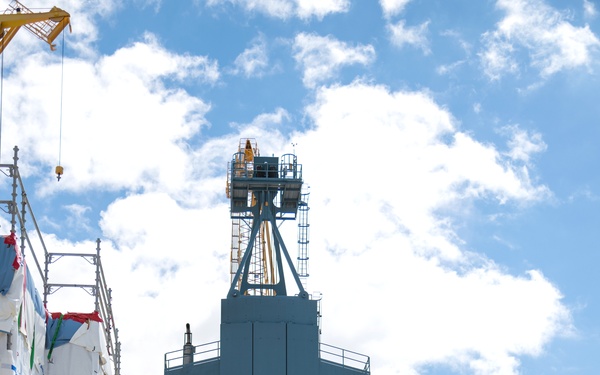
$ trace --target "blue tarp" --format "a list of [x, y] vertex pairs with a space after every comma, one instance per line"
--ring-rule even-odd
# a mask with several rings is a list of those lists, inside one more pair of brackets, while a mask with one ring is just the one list
[[46, 318], [45, 310], [43, 304], [43, 302], [34, 284], [28, 267], [26, 267], [26, 284], [27, 290], [33, 302], [35, 309], [37, 313], [42, 319]]
[[[73, 320], [67, 319], [62, 319], [59, 329], [58, 324], [60, 319], [56, 319], [48, 318], [46, 329], [46, 348], [49, 349], [53, 340], [53, 339], [56, 334], [56, 338], [54, 341], [54, 347], [58, 347], [65, 344], [69, 343], [69, 342], [77, 330], [81, 327], [82, 323]], [[56, 333], [58, 328], [58, 335]]]
[[9, 290], [13, 280], [14, 274], [15, 269], [13, 265], [16, 255], [15, 249], [13, 245], [4, 243], [4, 241], [0, 241], [0, 294], [5, 295], [7, 294]]
[[69, 343], [73, 336], [82, 325], [89, 321], [102, 322], [98, 312], [95, 311], [91, 313], [69, 313], [65, 314], [55, 313], [50, 314], [47, 321], [46, 332], [46, 348], [49, 349], [54, 341], [53, 347], [58, 347], [64, 344]]

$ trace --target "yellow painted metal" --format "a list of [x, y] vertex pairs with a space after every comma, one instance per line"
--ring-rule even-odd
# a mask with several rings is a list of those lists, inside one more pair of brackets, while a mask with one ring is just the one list
[[247, 139], [246, 142], [244, 150], [244, 158], [246, 162], [253, 162], [254, 156], [254, 151], [250, 139]]
[[[269, 223], [263, 221], [260, 225], [259, 230], [254, 240], [253, 252], [250, 260], [249, 272], [252, 276], [252, 282], [267, 284], [274, 284], [278, 283], [276, 271], [276, 261], [273, 256], [274, 252], [270, 234]], [[243, 220], [237, 218], [232, 220], [232, 235], [230, 261], [230, 273], [232, 283], [244, 253], [249, 244], [249, 240], [253, 219], [248, 217]], [[253, 169], [254, 156], [261, 156], [255, 139], [241, 139], [238, 148], [238, 152], [234, 157], [232, 168], [234, 174], [239, 170], [237, 177], [247, 174], [251, 175]], [[257, 295], [274, 295], [274, 289], [252, 289], [245, 292], [246, 294]], [[257, 201], [253, 193], [249, 192], [249, 199], [251, 202], [251, 206], [255, 206]], [[226, 190], [227, 197], [230, 198], [230, 182], [228, 173], [228, 178]], [[237, 280], [237, 285], [240, 289], [241, 280]]]
[[[263, 257], [265, 258], [264, 263], [264, 269], [269, 271], [264, 272], [266, 273], [265, 284], [275, 284], [279, 281], [275, 279], [276, 274], [275, 271], [275, 265], [273, 259], [273, 251], [271, 241], [269, 226], [268, 222], [264, 222], [264, 236], [265, 240], [263, 243]], [[273, 292], [273, 290], [271, 289], [268, 291]]]
[[50, 45], [51, 50], [55, 50], [55, 45], [52, 43], [68, 25], [71, 32], [70, 14], [60, 8], [54, 7], [48, 12], [33, 12], [18, 1], [14, 0], [4, 14], [0, 14], [0, 52], [1, 54], [21, 27], [25, 27], [36, 36]]

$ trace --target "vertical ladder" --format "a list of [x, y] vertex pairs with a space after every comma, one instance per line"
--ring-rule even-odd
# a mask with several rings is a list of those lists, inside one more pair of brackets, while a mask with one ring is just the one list
[[308, 270], [308, 262], [309, 258], [308, 254], [309, 234], [309, 229], [308, 214], [309, 208], [308, 203], [309, 193], [304, 191], [301, 195], [301, 201], [298, 207], [298, 256], [297, 260], [298, 268], [298, 274], [305, 289], [306, 287], [307, 279], [309, 275]]

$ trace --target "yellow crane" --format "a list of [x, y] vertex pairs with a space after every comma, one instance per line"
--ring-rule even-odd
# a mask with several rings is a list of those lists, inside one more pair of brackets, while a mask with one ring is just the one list
[[51, 50], [55, 49], [53, 42], [58, 35], [69, 25], [69, 30], [71, 30], [70, 23], [70, 14], [60, 8], [54, 7], [49, 11], [45, 12], [33, 12], [17, 0], [13, 0], [4, 14], [0, 14], [0, 52], [1, 54], [21, 27], [25, 28], [42, 40], [46, 42], [50, 45]]
[[[45, 12], [34, 12], [21, 3], [17, 0], [13, 0], [3, 14], [0, 14], [0, 54], [2, 54], [7, 46], [19, 30], [24, 27], [40, 39], [49, 44], [51, 50], [55, 51], [55, 46], [53, 42], [68, 25], [71, 32], [70, 14], [62, 9], [55, 7]], [[58, 165], [55, 170], [59, 182], [64, 170], [62, 166]]]

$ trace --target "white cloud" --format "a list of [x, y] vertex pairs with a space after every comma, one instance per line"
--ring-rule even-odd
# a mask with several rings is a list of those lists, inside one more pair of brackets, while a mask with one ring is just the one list
[[[233, 124], [232, 133], [192, 145], [187, 142], [201, 132], [210, 105], [171, 84], [193, 79], [210, 86], [220, 77], [216, 63], [201, 56], [177, 55], [166, 50], [150, 35], [92, 63], [84, 59], [66, 60], [63, 156], [66, 177], [50, 186], [93, 193], [122, 188], [122, 195], [107, 205], [101, 215], [102, 257], [109, 286], [113, 287], [113, 305], [123, 347], [123, 373], [162, 374], [164, 352], [180, 348], [185, 323], [191, 322], [196, 344], [219, 338], [219, 299], [226, 295], [229, 279], [228, 262], [231, 231], [228, 206], [225, 200], [225, 166], [242, 137], [256, 137], [264, 154], [289, 152], [293, 141], [311, 193], [310, 288], [323, 291], [323, 341], [372, 356], [372, 372], [417, 374], [419, 367], [436, 362], [482, 373], [517, 374], [520, 356], [539, 355], [550, 340], [569, 331], [571, 320], [560, 293], [538, 270], [512, 276], [480, 254], [468, 252], [454, 229], [462, 213], [483, 198], [488, 205], [541, 201], [549, 191], [529, 178], [526, 167], [533, 154], [544, 150], [538, 136], [507, 127], [510, 152], [504, 152], [459, 130], [451, 114], [422, 92], [390, 91], [387, 87], [357, 83], [320, 89], [306, 113], [311, 128], [286, 137], [276, 127], [292, 117], [285, 107], [257, 115], [247, 124]], [[56, 89], [59, 63], [47, 63], [47, 55], [40, 54], [5, 79], [5, 107], [20, 108], [5, 119], [3, 134], [24, 148], [22, 161], [35, 167], [34, 159], [48, 164], [56, 159], [58, 139]], [[315, 87], [347, 64], [368, 64], [376, 57], [372, 45], [353, 47], [330, 37], [299, 33], [294, 49], [308, 87]], [[71, 243], [50, 235], [45, 238], [51, 249], [94, 252], [95, 242]], [[50, 309], [73, 311], [75, 298], [53, 298]], [[287, 243], [295, 243], [296, 223], [283, 225]], [[54, 274], [84, 274], [86, 270], [58, 268]], [[85, 206], [71, 206], [72, 213], [85, 213]]]
[[448, 38], [456, 42], [461, 48], [465, 53], [468, 56], [470, 56], [473, 48], [472, 44], [463, 38], [459, 32], [455, 30], [449, 29], [441, 32], [440, 35]]
[[134, 0], [134, 2], [143, 8], [149, 7], [153, 7], [153, 10], [157, 13], [159, 12], [162, 4], [162, 0]]
[[584, 16], [587, 18], [593, 18], [597, 15], [597, 11], [594, 3], [593, 3], [588, 0], [584, 0], [583, 4], [584, 10]]
[[544, 78], [548, 77], [562, 70], [589, 65], [592, 59], [591, 52], [600, 46], [600, 41], [587, 25], [582, 27], [577, 27], [573, 25], [559, 12], [540, 0], [499, 0], [496, 4], [497, 8], [505, 12], [505, 16], [497, 25], [496, 29], [483, 33], [483, 41], [485, 48], [479, 55], [486, 75], [491, 79], [498, 79], [506, 73], [514, 73], [518, 71], [517, 52], [522, 48], [529, 52], [529, 64], [540, 71], [540, 75]]
[[463, 65], [468, 62], [471, 54], [472, 45], [463, 38], [460, 33], [451, 29], [441, 31], [440, 35], [448, 38], [452, 42], [457, 44], [464, 51], [466, 58], [461, 60], [458, 60], [448, 64], [441, 64], [436, 68], [436, 72], [441, 75], [449, 74], [454, 72]]
[[70, 204], [63, 207], [68, 212], [68, 216], [64, 223], [69, 227], [75, 229], [82, 229], [89, 233], [92, 232], [92, 224], [90, 220], [86, 215], [91, 209], [90, 207], [78, 204]]
[[291, 118], [290, 114], [284, 109], [279, 107], [272, 113], [264, 113], [259, 115], [255, 118], [248, 124], [231, 124], [236, 128], [241, 131], [248, 131], [248, 129], [254, 129], [261, 130], [267, 127], [276, 126], [284, 122], [284, 120], [290, 120]]
[[[482, 62], [485, 74], [492, 80], [498, 80], [504, 73], [514, 73], [518, 72], [518, 63], [512, 55], [514, 48], [510, 43], [504, 42], [498, 40], [487, 44], [487, 49], [478, 54]], [[485, 33], [484, 36], [484, 40], [487, 40], [491, 34]]]
[[[231, 228], [226, 225], [228, 217], [228, 207], [224, 203], [212, 208], [184, 208], [167, 195], [159, 192], [127, 196], [112, 203], [104, 212], [101, 226], [103, 231], [100, 255], [108, 285], [112, 290], [112, 306], [122, 346], [122, 372], [140, 371], [147, 374], [162, 374], [164, 353], [178, 348], [185, 328], [185, 323], [190, 323], [195, 333], [217, 338], [219, 333], [219, 300], [225, 296], [228, 286], [228, 257], [225, 250]], [[52, 282], [93, 284], [96, 270], [86, 262], [68, 258], [50, 266]], [[89, 312], [93, 307], [93, 298], [80, 290], [64, 289], [49, 297], [49, 310], [64, 312], [70, 311]], [[45, 235], [45, 240], [50, 251], [54, 251], [95, 254], [96, 246], [95, 242], [70, 243], [62, 241], [51, 235]], [[208, 302], [198, 309], [198, 298], [203, 298]], [[155, 325], [157, 320], [162, 321], [160, 330]], [[214, 221], [226, 224], [214, 226]]]
[[461, 61], [456, 61], [450, 64], [443, 65], [439, 65], [436, 69], [436, 73], [440, 75], [445, 75], [450, 73], [456, 70], [467, 61], [465, 60], [459, 60]]
[[358, 45], [354, 47], [331, 36], [324, 37], [313, 34], [301, 33], [295, 37], [293, 48], [295, 60], [304, 71], [303, 76], [303, 84], [308, 87], [313, 87], [319, 83], [334, 77], [343, 66], [355, 64], [361, 64], [366, 65], [371, 63], [375, 58], [375, 51], [372, 45]]
[[389, 18], [398, 14], [400, 14], [411, 0], [380, 0], [380, 5], [382, 8], [385, 18]]
[[540, 355], [550, 338], [570, 330], [570, 314], [561, 303], [561, 293], [537, 270], [518, 276], [506, 274], [491, 261], [464, 250], [453, 229], [454, 218], [438, 213], [452, 207], [461, 215], [466, 207], [480, 199], [495, 199], [498, 203], [535, 201], [546, 197], [547, 188], [534, 185], [518, 167], [509, 167], [501, 152], [457, 130], [451, 115], [432, 101], [426, 94], [415, 92], [390, 92], [384, 87], [355, 84], [321, 90], [309, 113], [316, 127], [305, 135], [297, 134], [297, 152], [311, 190], [311, 284], [324, 293], [324, 342], [369, 354], [380, 373], [415, 373], [421, 365], [436, 363], [468, 368], [475, 372], [517, 374], [520, 355]]
[[297, 0], [297, 13], [299, 18], [304, 19], [308, 19], [314, 16], [316, 18], [320, 20], [329, 14], [347, 12], [350, 6], [350, 0]]
[[543, 141], [540, 133], [531, 133], [521, 129], [515, 125], [503, 127], [500, 132], [510, 134], [511, 139], [508, 141], [509, 150], [506, 154], [512, 159], [516, 161], [521, 161], [527, 164], [529, 164], [531, 156], [536, 153], [544, 152], [548, 146]]
[[248, 1], [240, 0], [207, 0], [207, 6], [216, 6], [228, 3], [243, 7], [245, 9], [250, 12], [257, 12], [278, 18], [286, 19], [292, 16], [294, 12], [293, 1], [287, 0], [275, 0], [271, 1], [267, 0], [252, 0]]
[[262, 13], [274, 18], [287, 19], [293, 17], [297, 17], [301, 19], [309, 19], [314, 17], [320, 20], [328, 14], [344, 12], [348, 10], [350, 4], [348, 0], [249, 0], [207, 0], [207, 6], [216, 6], [229, 3], [242, 7], [247, 11]]
[[244, 50], [241, 54], [236, 57], [234, 64], [235, 68], [233, 71], [234, 74], [242, 74], [246, 77], [259, 77], [265, 74], [265, 71], [268, 67], [269, 61], [266, 42], [263, 34], [253, 39], [251, 47]]
[[[229, 246], [231, 231], [228, 205], [225, 201], [225, 166], [243, 136], [256, 138], [263, 154], [281, 155], [295, 146], [306, 184], [311, 186], [310, 211], [311, 239], [309, 292], [316, 289], [324, 292], [323, 342], [370, 355], [374, 373], [416, 373], [421, 365], [439, 363], [489, 373], [517, 374], [520, 356], [539, 355], [548, 341], [570, 329], [569, 311], [562, 305], [560, 292], [536, 269], [517, 276], [504, 273], [493, 261], [465, 250], [454, 230], [455, 219], [448, 214], [482, 198], [499, 203], [543, 200], [547, 188], [535, 185], [515, 167], [510, 167], [502, 153], [458, 130], [451, 114], [422, 92], [391, 92], [385, 87], [357, 83], [320, 89], [314, 103], [306, 109], [313, 128], [285, 137], [273, 125], [290, 118], [285, 108], [256, 116], [248, 125], [234, 127], [234, 133], [204, 141], [182, 161], [196, 165], [182, 187], [173, 187], [171, 175], [157, 172], [153, 188], [138, 189], [136, 185], [125, 186], [128, 193], [110, 203], [102, 213], [102, 257], [109, 286], [113, 287], [113, 305], [123, 347], [123, 371], [133, 368], [142, 373], [159, 374], [164, 353], [180, 348], [185, 323], [191, 322], [196, 344], [219, 339], [219, 299], [225, 297], [228, 287]], [[184, 116], [174, 117], [159, 137], [176, 140], [187, 127]], [[71, 244], [49, 235], [50, 248], [95, 249], [94, 242]], [[161, 158], [177, 162], [181, 150], [161, 143]], [[148, 172], [145, 163], [116, 166], [136, 177]], [[287, 244], [295, 243], [296, 224], [285, 224], [282, 228]], [[114, 153], [114, 147], [97, 148], [93, 154], [99, 161]], [[69, 305], [55, 296], [52, 311]], [[150, 98], [161, 91], [145, 90], [138, 95]], [[137, 143], [134, 151], [145, 155], [145, 144]], [[198, 297], [205, 301], [202, 310], [197, 308]], [[94, 178], [111, 178], [107, 171]], [[100, 187], [87, 180], [89, 188]], [[523, 153], [538, 151], [525, 147]], [[182, 133], [200, 131], [195, 127]], [[133, 87], [139, 80], [128, 80]], [[147, 342], [162, 343], [148, 347]]]
[[[204, 57], [172, 54], [161, 47], [150, 34], [145, 39], [118, 50], [94, 63], [81, 59], [69, 59], [65, 60], [62, 137], [60, 142], [60, 91], [60, 63], [48, 63], [43, 59], [29, 59], [5, 81], [5, 105], [23, 109], [22, 114], [12, 111], [5, 114], [4, 130], [7, 138], [15, 141], [29, 156], [24, 158], [37, 158], [51, 165], [56, 161], [62, 143], [62, 162], [66, 173], [59, 184], [47, 184], [44, 189], [59, 189], [78, 190], [96, 185], [117, 189], [153, 188], [163, 178], [170, 182], [171, 189], [177, 190], [186, 185], [186, 179], [191, 170], [184, 141], [198, 132], [207, 122], [203, 116], [211, 106], [179, 89], [173, 88], [173, 82], [191, 82], [213, 84], [219, 75], [216, 63]], [[19, 90], [25, 85], [30, 90]], [[10, 150], [4, 150], [4, 159]], [[32, 174], [37, 170], [27, 169]]]
[[592, 189], [588, 186], [583, 186], [574, 192], [570, 194], [566, 200], [567, 202], [571, 203], [581, 199], [591, 202], [596, 202], [600, 201], [600, 196]]
[[[337, 164], [334, 169], [320, 168], [315, 171], [307, 170], [308, 178], [318, 181], [328, 181], [327, 186], [320, 186], [321, 194], [328, 197], [337, 196], [339, 201], [349, 200], [356, 209], [359, 202], [363, 202], [360, 212], [369, 212], [386, 207], [395, 207], [394, 213], [402, 217], [401, 211], [412, 217], [396, 220], [413, 234], [422, 247], [433, 248], [424, 238], [435, 239], [434, 243], [442, 243], [440, 254], [447, 259], [457, 259], [458, 252], [455, 243], [440, 241], [443, 228], [438, 227], [439, 221], [433, 215], [439, 208], [455, 204], [457, 199], [495, 198], [500, 202], [515, 200], [535, 201], [546, 197], [547, 188], [533, 185], [518, 169], [510, 169], [501, 153], [492, 147], [477, 142], [466, 134], [457, 131], [450, 114], [436, 105], [429, 97], [421, 93], [389, 93], [383, 88], [356, 84], [321, 91], [317, 102], [309, 112], [320, 127], [311, 149], [322, 149], [335, 155], [337, 146], [341, 155], [353, 155], [352, 162]], [[392, 185], [376, 183], [368, 187], [370, 193], [358, 197], [352, 190], [336, 187], [333, 181], [344, 183], [343, 175], [372, 177], [376, 181], [387, 181]], [[329, 228], [332, 238], [346, 238], [347, 243], [340, 248], [347, 248], [354, 242], [352, 237], [362, 232], [359, 228], [344, 227], [339, 234]], [[303, 141], [298, 140], [298, 154], [302, 155]], [[359, 148], [364, 157], [356, 158], [354, 148]], [[367, 131], [378, 136], [365, 139], [364, 135]], [[344, 134], [344, 143], [335, 140], [340, 134]], [[374, 227], [365, 233], [377, 233]], [[361, 226], [365, 224], [358, 220], [355, 224]], [[312, 176], [320, 170], [323, 174]], [[389, 191], [390, 186], [394, 186], [394, 192]], [[399, 183], [390, 183], [397, 179]]]
[[398, 47], [402, 47], [407, 44], [422, 49], [423, 53], [427, 54], [431, 53], [427, 36], [429, 21], [427, 21], [418, 26], [412, 27], [405, 27], [405, 20], [401, 20], [395, 24], [388, 24], [387, 27], [390, 33], [391, 42]]

